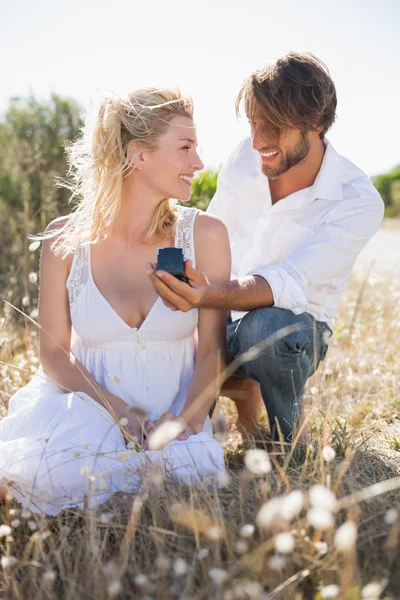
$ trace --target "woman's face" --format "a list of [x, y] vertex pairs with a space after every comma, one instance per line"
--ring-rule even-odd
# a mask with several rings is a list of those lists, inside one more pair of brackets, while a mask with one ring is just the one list
[[181, 116], [177, 116], [170, 121], [167, 131], [159, 137], [157, 147], [153, 150], [144, 152], [145, 160], [141, 168], [142, 174], [146, 182], [155, 192], [160, 194], [160, 199], [172, 198], [187, 202], [191, 195], [191, 181], [196, 171], [203, 169], [204, 165], [197, 153], [197, 140], [195, 127], [191, 118]]

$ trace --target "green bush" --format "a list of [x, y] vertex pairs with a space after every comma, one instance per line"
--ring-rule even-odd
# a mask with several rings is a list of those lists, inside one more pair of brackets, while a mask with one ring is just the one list
[[385, 216], [390, 217], [400, 216], [400, 165], [398, 165], [388, 173], [376, 176], [373, 181], [376, 188], [381, 195], [385, 205]]

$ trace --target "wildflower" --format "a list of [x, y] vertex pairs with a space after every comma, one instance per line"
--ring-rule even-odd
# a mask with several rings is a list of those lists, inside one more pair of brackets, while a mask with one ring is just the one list
[[246, 452], [244, 461], [247, 469], [256, 475], [263, 475], [271, 471], [271, 463], [267, 452], [261, 449], [251, 449]]
[[173, 569], [174, 571], [175, 576], [179, 577], [184, 575], [186, 574], [188, 570], [188, 566], [185, 560], [181, 558], [177, 558], [174, 563]]
[[300, 490], [295, 490], [291, 492], [283, 499], [281, 507], [281, 516], [285, 519], [289, 521], [298, 516], [303, 508], [304, 504], [304, 493]]
[[248, 543], [244, 540], [238, 540], [235, 544], [235, 549], [239, 554], [243, 554], [247, 552], [249, 547], [248, 548]]
[[30, 303], [30, 298], [28, 296], [24, 296], [22, 299], [22, 305], [24, 306], [28, 306]]
[[16, 528], [21, 524], [21, 521], [19, 519], [15, 519], [10, 523], [11, 525], [11, 527]]
[[198, 554], [198, 558], [199, 560], [203, 560], [205, 558], [209, 555], [209, 549], [207, 548], [203, 548], [199, 550]]
[[217, 479], [218, 483], [224, 487], [228, 486], [230, 482], [231, 478], [229, 474], [225, 471], [221, 472], [220, 471], [217, 475]]
[[275, 539], [275, 548], [278, 553], [283, 554], [291, 554], [295, 547], [295, 539], [291, 533], [284, 532], [277, 535]]
[[319, 391], [318, 387], [314, 386], [312, 388], [311, 386], [310, 392], [312, 395], [316, 395], [320, 392]]
[[377, 583], [370, 583], [363, 588], [361, 592], [361, 596], [362, 600], [379, 600], [382, 591], [384, 586], [381, 585], [383, 584]]
[[43, 575], [43, 581], [45, 584], [48, 583], [52, 583], [54, 582], [56, 578], [56, 574], [54, 571], [48, 570]]
[[216, 586], [222, 586], [225, 581], [227, 580], [228, 576], [228, 574], [226, 570], [218, 568], [212, 568], [214, 569], [210, 569], [208, 574], [210, 578]]
[[317, 542], [313, 542], [313, 544], [316, 550], [322, 555], [322, 554], [326, 554], [328, 551], [328, 545], [326, 542], [320, 541], [315, 541]]
[[12, 531], [12, 529], [10, 526], [6, 525], [0, 525], [0, 538], [5, 537], [11, 535]]
[[271, 526], [273, 522], [281, 516], [281, 502], [278, 498], [274, 498], [264, 504], [259, 511], [256, 520], [258, 525], [262, 527], [267, 528]]
[[16, 557], [10, 555], [8, 556], [2, 556], [1, 559], [1, 565], [3, 569], [9, 568], [15, 565], [18, 561]]
[[19, 509], [15, 509], [13, 508], [9, 510], [9, 515], [12, 516], [16, 516], [20, 514], [20, 510]]
[[32, 514], [29, 510], [25, 509], [21, 511], [21, 517], [24, 519], [29, 519], [32, 515]]
[[39, 315], [39, 310], [36, 308], [34, 309], [30, 312], [30, 317], [33, 319], [37, 319]]
[[390, 510], [389, 508], [385, 514], [384, 519], [385, 524], [390, 525], [392, 525], [398, 518], [399, 517], [398, 512], [395, 508], [391, 508]]
[[40, 247], [41, 243], [40, 241], [35, 241], [31, 243], [28, 248], [30, 252], [34, 252], [35, 251]]
[[284, 556], [278, 555], [273, 555], [268, 559], [267, 563], [269, 568], [274, 571], [282, 571], [286, 565], [286, 559]]
[[114, 514], [113, 512], [105, 512], [100, 515], [100, 522], [103, 524], [109, 524], [111, 521]]
[[335, 496], [331, 490], [322, 484], [318, 484], [313, 486], [310, 490], [309, 495], [310, 501], [313, 507], [319, 508], [323, 508], [329, 511], [334, 512], [337, 506], [337, 500]]
[[209, 540], [216, 541], [220, 540], [223, 536], [223, 532], [220, 526], [215, 525], [210, 527], [206, 530], [206, 535]]
[[28, 527], [31, 531], [33, 531], [37, 529], [37, 525], [35, 521], [31, 520], [30, 519], [27, 523]]
[[240, 531], [240, 536], [244, 538], [248, 538], [252, 536], [255, 530], [255, 529], [254, 525], [250, 524], [246, 524], [244, 525], [243, 525]]
[[307, 512], [307, 518], [311, 526], [312, 526], [316, 529], [319, 529], [323, 531], [332, 528], [334, 524], [334, 520], [332, 515], [330, 511], [324, 508], [314, 507]]
[[148, 586], [149, 582], [149, 581], [148, 577], [144, 574], [139, 574], [135, 576], [134, 580], [136, 585], [140, 588], [145, 588]]
[[127, 426], [129, 422], [127, 418], [124, 417], [120, 419], [120, 425], [123, 427]]
[[178, 436], [184, 430], [184, 426], [181, 421], [176, 420], [172, 421], [173, 420], [162, 423], [159, 427], [158, 426], [155, 430], [148, 438], [148, 445], [150, 450], [160, 450], [164, 448], [167, 444]]
[[113, 598], [117, 596], [121, 593], [122, 589], [122, 586], [120, 581], [118, 580], [114, 580], [109, 584], [107, 590], [109, 597]]
[[29, 281], [33, 284], [36, 284], [38, 279], [37, 273], [35, 272], [30, 272], [28, 276]]
[[336, 599], [339, 595], [340, 594], [340, 590], [339, 586], [335, 584], [331, 584], [321, 589], [320, 593], [321, 599], [322, 600], [332, 600]]
[[335, 451], [331, 446], [328, 445], [323, 448], [322, 453], [323, 459], [324, 459], [326, 463], [330, 463], [334, 460], [336, 456], [336, 452]]
[[351, 521], [347, 521], [347, 522], [340, 526], [335, 535], [334, 540], [334, 544], [336, 549], [344, 553], [350, 552], [354, 548], [357, 538], [357, 527], [355, 523]]

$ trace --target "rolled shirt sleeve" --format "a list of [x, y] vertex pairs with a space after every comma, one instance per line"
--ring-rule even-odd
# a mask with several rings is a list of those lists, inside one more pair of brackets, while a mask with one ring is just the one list
[[274, 300], [274, 306], [290, 310], [296, 315], [310, 310], [309, 304], [310, 290], [312, 290], [313, 312], [318, 314], [319, 296], [321, 301], [321, 307], [326, 306], [328, 296], [337, 296], [345, 290], [347, 280], [350, 275], [357, 257], [369, 240], [378, 230], [382, 222], [384, 207], [381, 197], [378, 195], [370, 199], [361, 198], [341, 202], [331, 211], [329, 221], [322, 224], [314, 234], [294, 250], [278, 264], [261, 266], [250, 271], [247, 275], [260, 275], [270, 284]]

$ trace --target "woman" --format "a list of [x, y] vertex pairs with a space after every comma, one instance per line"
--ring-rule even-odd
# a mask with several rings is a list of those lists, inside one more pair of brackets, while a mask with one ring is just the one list
[[[224, 470], [222, 447], [213, 438], [207, 411], [218, 394], [216, 382], [224, 360], [226, 314], [222, 311], [172, 311], [156, 296], [145, 266], [157, 261], [157, 247], [183, 247], [184, 255], [216, 282], [230, 279], [230, 250], [226, 227], [219, 221], [192, 208], [179, 206], [173, 198], [189, 201], [193, 174], [204, 167], [198, 155], [191, 99], [182, 97], [179, 90], [138, 90], [126, 98], [108, 98], [101, 105], [93, 125], [88, 120], [80, 138], [69, 147], [70, 169], [67, 184], [81, 199], [73, 214], [54, 220], [39, 238], [43, 240], [40, 273], [39, 315], [41, 364], [33, 379], [10, 399], [8, 414], [0, 423], [0, 481], [7, 482], [11, 495], [32, 511], [54, 514], [67, 507], [96, 506], [117, 490], [133, 490], [140, 484], [143, 468], [155, 464], [189, 483]], [[136, 451], [133, 441], [172, 414], [178, 415], [179, 435], [162, 450]]]

